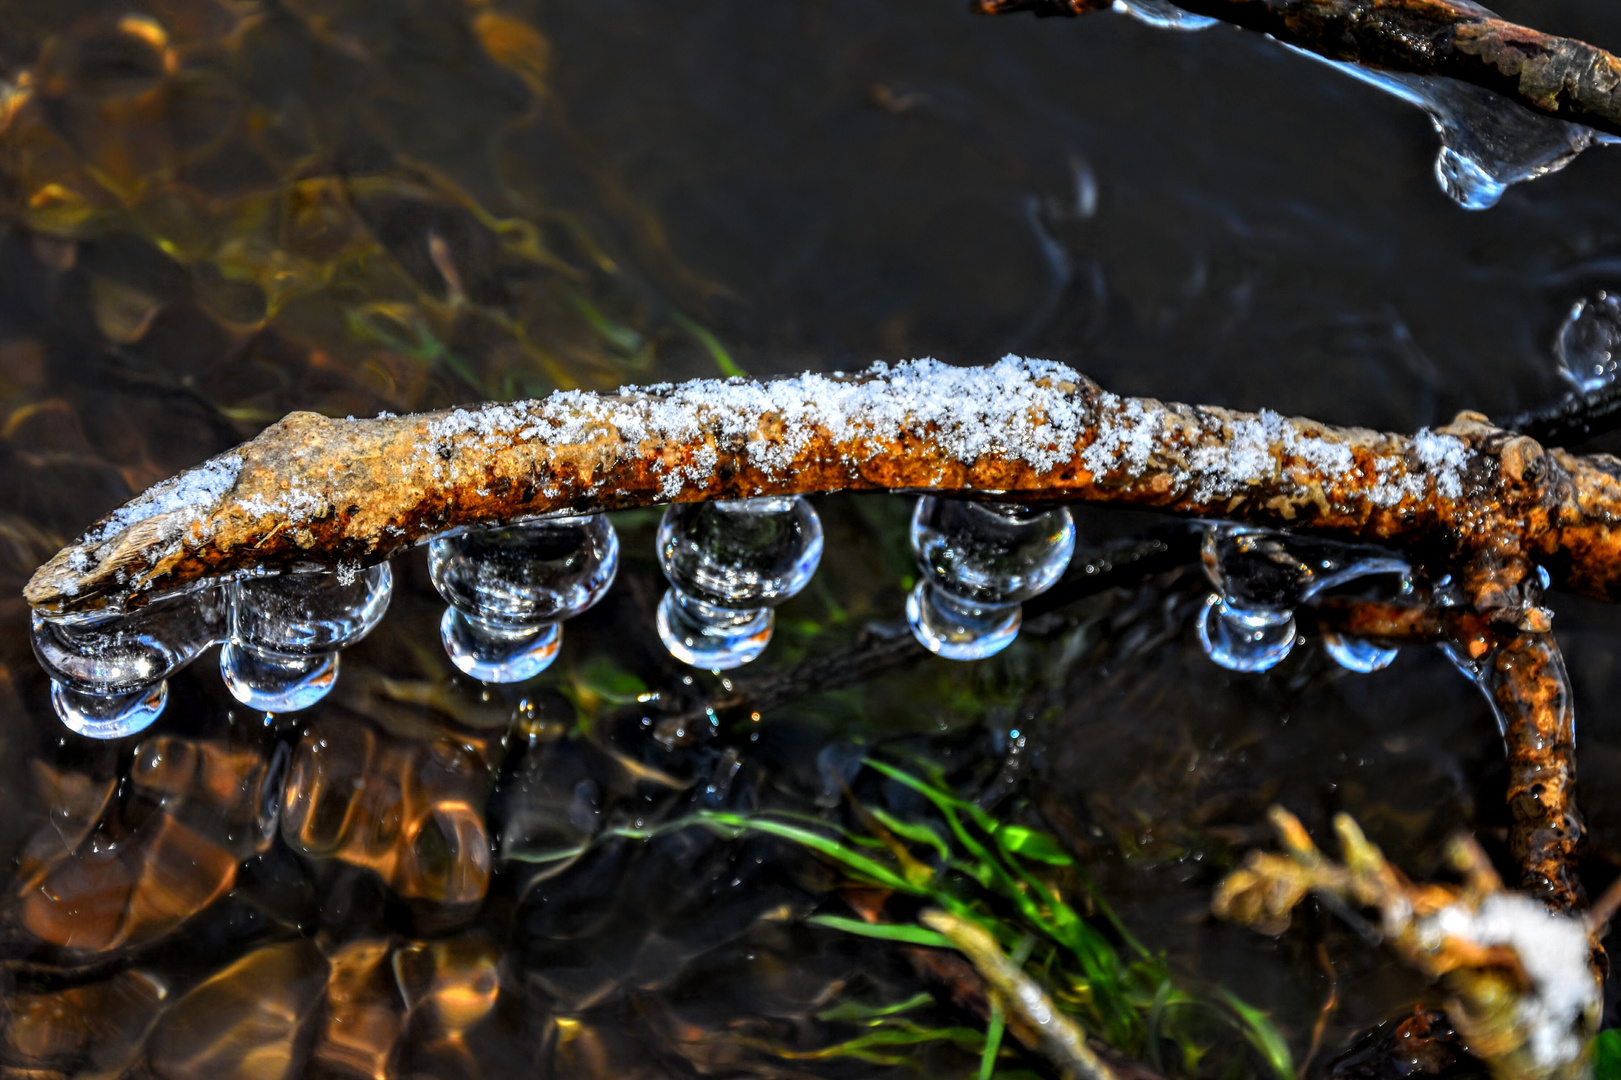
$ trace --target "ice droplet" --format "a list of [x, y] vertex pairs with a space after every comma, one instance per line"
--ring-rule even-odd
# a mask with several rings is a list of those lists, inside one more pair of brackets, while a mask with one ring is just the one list
[[1559, 330], [1554, 346], [1559, 372], [1579, 393], [1590, 393], [1613, 383], [1616, 378], [1618, 361], [1617, 352], [1621, 350], [1621, 298], [1600, 289], [1593, 297], [1579, 299], [1574, 303]]
[[1294, 46], [1286, 46], [1421, 108], [1428, 114], [1442, 142], [1435, 161], [1435, 173], [1442, 190], [1462, 208], [1479, 211], [1496, 205], [1509, 185], [1542, 177], [1563, 168], [1591, 145], [1613, 143], [1619, 140], [1584, 126], [1540, 114], [1496, 92], [1448, 78], [1387, 71], [1327, 59]]
[[[1207, 531], [1201, 556], [1206, 573], [1217, 591], [1199, 612], [1196, 628], [1201, 646], [1214, 662], [1233, 671], [1262, 672], [1279, 664], [1292, 650], [1296, 635], [1295, 610], [1327, 592], [1366, 577], [1391, 576], [1399, 583], [1406, 581], [1407, 563], [1380, 550], [1313, 539], [1244, 526], [1216, 525]], [[1388, 665], [1395, 653], [1373, 644], [1329, 635], [1325, 640], [1330, 656], [1349, 670], [1367, 673]], [[1380, 662], [1384, 650], [1391, 654]]]
[[1293, 612], [1270, 609], [1245, 609], [1235, 606], [1220, 596], [1212, 595], [1202, 610], [1196, 628], [1201, 647], [1216, 664], [1229, 670], [1243, 672], [1263, 672], [1275, 666], [1291, 653], [1296, 633], [1296, 625]]
[[659, 634], [673, 657], [697, 667], [714, 670], [733, 669], [756, 658], [769, 642], [774, 624], [773, 608], [805, 588], [819, 564], [823, 548], [822, 526], [814, 509], [802, 497], [763, 497], [672, 505], [665, 512], [657, 537], [661, 566], [670, 585], [657, 610]]
[[230, 639], [220, 653], [220, 671], [229, 691], [239, 701], [252, 708], [279, 714], [309, 708], [333, 689], [338, 673], [338, 651], [359, 641], [377, 625], [387, 610], [394, 582], [387, 562], [344, 575], [322, 572], [284, 574], [271, 577], [240, 579], [231, 583]]
[[1388, 667], [1398, 655], [1398, 649], [1382, 646], [1362, 638], [1341, 635], [1331, 632], [1323, 632], [1323, 642], [1325, 650], [1334, 661], [1347, 670], [1362, 674], [1368, 674]]
[[917, 502], [909, 535], [921, 575], [906, 604], [907, 618], [917, 640], [937, 655], [959, 660], [981, 659], [1003, 650], [1015, 639], [1021, 624], [1021, 602], [1047, 590], [1061, 577], [1073, 553], [1076, 532], [1068, 509], [1042, 510], [1016, 505], [922, 496]]
[[441, 622], [441, 640], [454, 665], [466, 674], [493, 684], [525, 681], [546, 669], [559, 652], [562, 635], [560, 622], [592, 607], [611, 587], [620, 558], [617, 534], [607, 518], [601, 514], [552, 518], [505, 527], [477, 530], [438, 539], [429, 544], [429, 570], [436, 589], [449, 604]]
[[37, 658], [51, 678], [53, 707], [64, 724], [78, 734], [97, 739], [116, 739], [145, 729], [163, 712], [167, 699], [167, 679], [222, 636], [226, 612], [221, 589], [205, 588], [156, 600], [130, 614], [50, 619], [37, 614], [33, 615], [31, 640]]

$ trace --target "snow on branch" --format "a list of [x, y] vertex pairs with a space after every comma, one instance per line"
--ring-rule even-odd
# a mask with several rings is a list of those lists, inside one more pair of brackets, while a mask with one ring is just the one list
[[1009, 357], [994, 365], [963, 369], [928, 360], [874, 367], [859, 374], [806, 375], [770, 381], [701, 380], [596, 394], [570, 390], [539, 400], [376, 419], [336, 419], [296, 412], [235, 449], [154, 488], [109, 515], [38, 570], [24, 592], [31, 605], [52, 615], [132, 607], [203, 578], [317, 566], [342, 569], [377, 562], [440, 533], [543, 515], [772, 494], [873, 490], [924, 490], [1027, 502], [1086, 502], [1143, 507], [1393, 545], [1458, 577], [1479, 609], [1510, 614], [1524, 606], [1520, 585], [1538, 562], [1566, 589], [1606, 599], [1621, 598], [1621, 460], [1553, 451], [1466, 412], [1447, 427], [1410, 436], [1325, 425], [1310, 420], [1114, 395], [1062, 364]]

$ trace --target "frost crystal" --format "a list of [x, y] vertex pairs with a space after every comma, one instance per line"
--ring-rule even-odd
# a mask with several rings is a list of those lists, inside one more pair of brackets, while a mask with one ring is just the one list
[[[878, 363], [865, 374], [887, 385], [877, 394], [868, 383], [815, 374], [758, 384], [736, 378], [622, 389], [620, 398], [564, 390], [542, 401], [456, 410], [429, 423], [427, 453], [444, 454], [453, 439], [469, 437], [488, 447], [514, 438], [543, 439], [556, 444], [585, 443], [613, 432], [626, 454], [648, 439], [677, 443], [701, 441], [707, 433], [723, 444], [741, 444], [755, 468], [785, 478], [815, 427], [827, 430], [836, 442], [904, 434], [926, 438], [952, 458], [969, 465], [988, 453], [1024, 461], [1036, 469], [1049, 469], [1070, 459], [1091, 415], [1084, 401], [1073, 394], [1086, 381], [1065, 365], [1010, 356], [988, 369], [964, 369], [927, 359], [890, 366]], [[677, 495], [686, 483], [707, 481], [719, 459], [708, 447], [686, 464], [672, 468], [662, 484], [665, 497]], [[768, 440], [760, 429], [768, 415], [781, 419], [781, 435]]]
[[[242, 466], [242, 459], [234, 454], [212, 460], [154, 486], [110, 515], [100, 526], [84, 536], [80, 544], [93, 545], [106, 540], [147, 519], [184, 510], [191, 511], [193, 517], [205, 516], [199, 512], [212, 507], [235, 482]], [[190, 521], [177, 520], [156, 539], [160, 543], [171, 541], [190, 525]]]

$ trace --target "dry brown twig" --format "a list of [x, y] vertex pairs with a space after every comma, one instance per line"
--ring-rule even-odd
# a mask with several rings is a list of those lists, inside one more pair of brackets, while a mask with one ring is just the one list
[[[1412, 74], [1443, 76], [1489, 89], [1538, 112], [1621, 136], [1621, 59], [1585, 42], [1543, 33], [1502, 19], [1465, 0], [1175, 0], [1179, 8], [1255, 30], [1330, 59]], [[1029, 11], [1039, 15], [1079, 15], [1110, 6], [1110, 0], [973, 0], [973, 10], [987, 14]]]

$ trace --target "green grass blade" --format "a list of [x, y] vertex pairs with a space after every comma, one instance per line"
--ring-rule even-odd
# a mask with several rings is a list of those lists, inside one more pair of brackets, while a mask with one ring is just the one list
[[924, 824], [903, 822], [881, 808], [867, 808], [866, 812], [891, 832], [915, 843], [927, 846], [936, 851], [943, 860], [950, 860], [952, 855], [949, 845], [931, 828]]
[[738, 365], [716, 336], [706, 328], [691, 318], [679, 312], [671, 311], [671, 317], [680, 327], [696, 339], [710, 355], [722, 375], [729, 378], [736, 377], [747, 377], [747, 373]]
[[1067, 867], [1073, 865], [1074, 859], [1062, 850], [1055, 839], [1050, 834], [1015, 824], [1002, 824], [993, 835], [1003, 851], [1050, 865]]
[[978, 1076], [978, 1080], [992, 1080], [1005, 1028], [1005, 1019], [1000, 1007], [993, 1001], [991, 1014], [985, 1038]]
[[833, 915], [814, 915], [806, 919], [806, 923], [843, 931], [856, 935], [950, 950], [953, 946], [950, 941], [938, 932], [909, 924], [875, 923]]
[[1276, 1026], [1266, 1014], [1244, 1002], [1229, 991], [1219, 990], [1220, 997], [1235, 1016], [1235, 1024], [1248, 1042], [1261, 1056], [1280, 1080], [1295, 1080], [1296, 1075], [1287, 1043]]
[[873, 882], [900, 892], [915, 895], [927, 895], [926, 891], [914, 885], [892, 869], [869, 857], [856, 852], [834, 840], [808, 829], [768, 819], [713, 811], [701, 811], [695, 816], [698, 820], [740, 831], [752, 831], [793, 841], [820, 853]]
[[845, 1002], [822, 1011], [816, 1014], [817, 1019], [824, 1021], [836, 1021], [840, 1020], [856, 1022], [876, 1020], [921, 1008], [935, 1003], [935, 997], [927, 991], [921, 991], [912, 997], [900, 1002], [881, 1006], [869, 1006], [853, 1001]]

